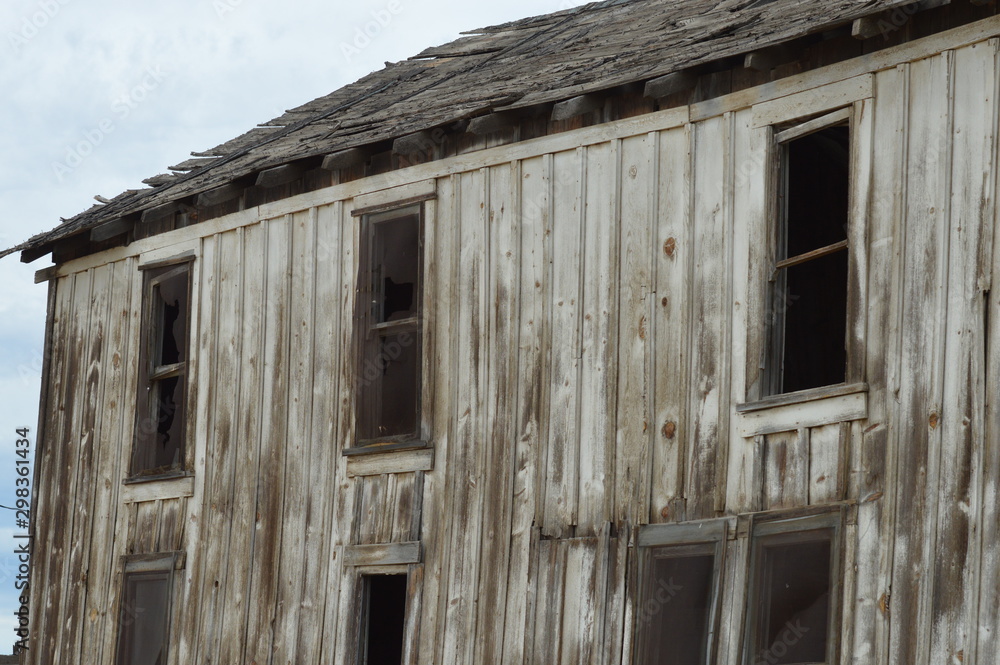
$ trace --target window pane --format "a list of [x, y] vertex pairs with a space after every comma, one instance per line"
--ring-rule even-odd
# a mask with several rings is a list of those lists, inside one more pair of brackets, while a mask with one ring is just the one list
[[413, 214], [374, 224], [373, 287], [374, 322], [379, 323], [400, 320], [416, 316], [418, 308], [419, 242], [419, 215]]
[[186, 360], [188, 302], [188, 272], [185, 270], [160, 282], [153, 288], [154, 323], [156, 327], [157, 347], [154, 351], [154, 363], [158, 366], [172, 365]]
[[369, 439], [417, 434], [417, 405], [419, 382], [420, 334], [413, 331], [383, 337], [377, 336], [363, 365], [361, 378], [363, 390], [361, 394], [362, 408], [362, 439]]
[[368, 608], [363, 634], [365, 638], [362, 647], [362, 662], [366, 665], [400, 665], [402, 660], [405, 628], [405, 612], [407, 592], [407, 575], [373, 575], [365, 578]]
[[161, 665], [166, 662], [167, 646], [167, 620], [169, 584], [169, 574], [164, 572], [126, 574], [120, 619], [120, 644], [118, 658], [118, 665]]
[[646, 635], [642, 660], [643, 665], [702, 665], [706, 664], [714, 569], [714, 555], [671, 556], [671, 548], [658, 548], [651, 553], [650, 578], [647, 582], [644, 601], [637, 614], [638, 626]]
[[784, 383], [783, 390], [789, 392], [840, 383], [845, 380], [847, 359], [846, 353], [848, 254], [846, 250], [785, 269], [787, 295], [776, 299], [776, 304], [785, 307]]
[[136, 440], [135, 461], [135, 472], [169, 468], [179, 468], [182, 461], [184, 437], [184, 391], [185, 379], [183, 375], [152, 381], [149, 390], [149, 416], [139, 422]]
[[785, 257], [793, 257], [847, 239], [850, 149], [848, 126], [836, 126], [797, 139], [788, 144], [787, 227], [788, 248]]
[[758, 659], [777, 665], [826, 662], [827, 656], [827, 645], [831, 600], [831, 536], [829, 532], [814, 532], [812, 541], [786, 544], [766, 545], [762, 546], [762, 587], [760, 591]]

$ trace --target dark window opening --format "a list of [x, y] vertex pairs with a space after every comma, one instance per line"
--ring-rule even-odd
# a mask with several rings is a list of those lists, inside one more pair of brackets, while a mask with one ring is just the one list
[[145, 275], [143, 332], [142, 338], [135, 435], [131, 468], [132, 476], [154, 475], [180, 469], [183, 464], [186, 425], [185, 408], [187, 375], [186, 371], [190, 301], [189, 263], [146, 271]]
[[751, 598], [756, 618], [751, 662], [767, 662], [776, 665], [792, 665], [828, 662], [830, 655], [829, 627], [833, 606], [833, 529], [821, 529], [812, 531], [796, 532], [763, 538], [759, 544], [755, 594]]
[[169, 624], [170, 588], [170, 572], [166, 571], [126, 573], [119, 617], [119, 644], [116, 665], [162, 665], [167, 662]]
[[637, 620], [644, 634], [641, 644], [640, 665], [706, 665], [708, 661], [715, 569], [714, 545], [654, 548], [650, 553], [649, 570], [646, 576], [642, 602], [637, 613]]
[[850, 179], [850, 131], [847, 125], [831, 127], [790, 141], [782, 146], [780, 206], [781, 223], [778, 230], [778, 248], [771, 295], [772, 329], [769, 357], [769, 394], [785, 393], [845, 382], [847, 366], [846, 339], [847, 333], [848, 237]]
[[420, 207], [409, 208], [364, 217], [365, 256], [361, 270], [359, 312], [361, 318], [363, 341], [359, 356], [358, 379], [358, 438], [362, 444], [415, 439], [420, 435], [421, 337], [421, 294], [422, 252]]
[[407, 588], [407, 575], [399, 575], [371, 575], [363, 577], [363, 588], [365, 608], [363, 615], [360, 649], [360, 665], [401, 665], [404, 647]]

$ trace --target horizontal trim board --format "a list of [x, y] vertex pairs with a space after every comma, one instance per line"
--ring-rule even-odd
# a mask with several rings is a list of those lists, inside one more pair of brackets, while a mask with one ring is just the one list
[[747, 438], [755, 436], [785, 432], [831, 424], [867, 419], [867, 392], [859, 392], [845, 395], [837, 395], [799, 403], [775, 406], [770, 408], [746, 412], [737, 412], [738, 426], [741, 436]]
[[372, 212], [391, 209], [395, 207], [401, 207], [436, 197], [436, 179], [430, 179], [411, 183], [356, 196], [353, 203], [355, 208], [351, 211], [351, 216], [358, 216]]
[[663, 524], [646, 525], [639, 528], [638, 547], [666, 546], [719, 542], [724, 542], [727, 538], [729, 519], [723, 518], [691, 523]]
[[427, 201], [437, 199], [436, 193], [432, 193], [382, 204], [370, 206], [366, 208], [359, 208], [351, 211], [351, 217], [358, 217], [376, 213], [387, 212], [399, 209], [400, 210]]
[[125, 562], [125, 572], [129, 573], [144, 572], [155, 572], [175, 570], [183, 570], [186, 565], [186, 551], [171, 551], [145, 554], [127, 555], [123, 557]]
[[775, 135], [775, 142], [779, 144], [788, 142], [830, 127], [836, 126], [849, 121], [853, 114], [853, 107], [850, 106], [831, 113], [787, 129]]
[[849, 106], [858, 101], [874, 97], [874, 77], [872, 73], [826, 85], [754, 106], [752, 125], [754, 129], [787, 122]]
[[144, 263], [138, 266], [139, 270], [151, 270], [159, 268], [191, 262], [196, 259], [196, 253], [193, 249], [174, 256]]
[[347, 477], [368, 476], [397, 473], [405, 473], [432, 470], [434, 465], [434, 449], [424, 449], [377, 453], [351, 456], [347, 458]]
[[164, 479], [146, 482], [127, 483], [122, 486], [120, 494], [122, 503], [134, 503], [190, 497], [194, 495], [194, 477], [190, 475], [176, 478]]
[[350, 566], [367, 566], [413, 564], [420, 563], [422, 554], [420, 541], [367, 545], [352, 545], [344, 547], [344, 564]]

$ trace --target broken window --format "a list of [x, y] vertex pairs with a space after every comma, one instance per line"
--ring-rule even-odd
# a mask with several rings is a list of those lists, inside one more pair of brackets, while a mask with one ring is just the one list
[[836, 514], [764, 523], [755, 528], [753, 538], [753, 586], [748, 597], [749, 635], [749, 663], [765, 662], [775, 665], [795, 665], [809, 663], [833, 663], [835, 658], [834, 626], [839, 596], [839, 580], [838, 533], [840, 517]]
[[846, 341], [847, 335], [849, 249], [848, 236], [850, 184], [850, 131], [846, 110], [828, 116], [841, 124], [822, 126], [823, 119], [777, 134], [780, 159], [776, 259], [771, 278], [770, 307], [771, 333], [767, 364], [767, 393], [771, 395], [842, 383], [846, 381], [847, 363]]
[[713, 661], [722, 549], [725, 538], [725, 522], [695, 525], [660, 525], [645, 527], [640, 537], [641, 557], [641, 594], [636, 614], [638, 665], [707, 665]]
[[401, 665], [404, 649], [406, 606], [408, 581], [405, 574], [383, 574], [362, 576], [362, 611], [361, 630], [359, 642], [359, 665]]
[[183, 560], [183, 553], [171, 553], [163, 555], [144, 555], [126, 563], [124, 575], [119, 613], [118, 638], [116, 665], [161, 665], [168, 660], [170, 625], [171, 598], [174, 571]]
[[147, 270], [144, 275], [144, 311], [137, 407], [137, 419], [131, 466], [132, 476], [160, 474], [181, 469], [184, 461], [186, 426], [185, 416], [186, 372], [188, 357], [188, 333], [190, 306], [190, 262]]
[[397, 210], [363, 216], [364, 257], [360, 279], [359, 316], [363, 322], [363, 339], [358, 372], [358, 437], [363, 445], [420, 438], [421, 352], [422, 206], [418, 205]]

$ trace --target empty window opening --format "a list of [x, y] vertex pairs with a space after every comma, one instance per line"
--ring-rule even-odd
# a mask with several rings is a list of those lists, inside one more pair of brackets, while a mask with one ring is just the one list
[[404, 647], [407, 588], [407, 577], [404, 573], [395, 575], [369, 575], [363, 577], [364, 608], [360, 644], [361, 651], [359, 660], [361, 665], [401, 665]]
[[416, 439], [420, 434], [421, 340], [421, 206], [412, 206], [401, 210], [364, 217], [366, 252], [360, 280], [363, 291], [361, 295], [364, 340], [360, 354], [358, 404], [358, 438], [363, 444]]
[[649, 570], [645, 578], [643, 600], [637, 613], [638, 621], [642, 631], [640, 664], [645, 665], [706, 665], [709, 657], [715, 569], [714, 545], [660, 547], [652, 550], [649, 556]]
[[771, 297], [772, 331], [769, 356], [769, 394], [785, 393], [845, 382], [847, 359], [846, 349], [849, 257], [848, 236], [850, 182], [850, 128], [839, 124], [790, 141], [780, 146], [782, 159], [779, 204], [780, 223]]
[[751, 600], [756, 618], [751, 663], [764, 662], [782, 665], [829, 662], [830, 652], [829, 628], [833, 605], [832, 557], [833, 553], [833, 528], [771, 536], [759, 543], [756, 588]]
[[117, 665], [161, 665], [167, 662], [169, 623], [169, 598], [171, 573], [167, 571], [125, 573], [119, 624], [119, 643]]
[[186, 372], [188, 353], [188, 320], [190, 308], [189, 263], [147, 271], [145, 275], [145, 292], [143, 340], [135, 439], [132, 460], [132, 475], [152, 475], [181, 468], [183, 461], [186, 423], [185, 418]]

